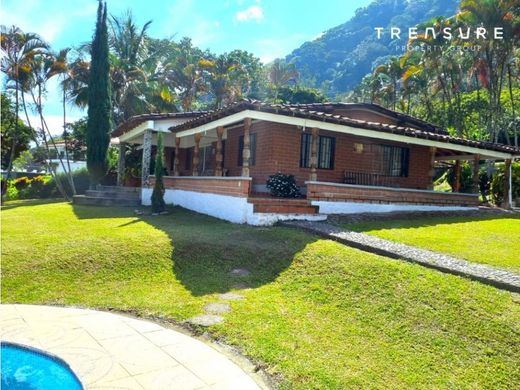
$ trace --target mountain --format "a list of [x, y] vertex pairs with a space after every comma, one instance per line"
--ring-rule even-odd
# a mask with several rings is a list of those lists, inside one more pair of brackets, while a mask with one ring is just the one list
[[[348, 21], [323, 33], [319, 38], [305, 43], [286, 57], [286, 62], [293, 62], [300, 73], [302, 81], [306, 85], [323, 89], [328, 95], [332, 96], [346, 92], [356, 86], [366, 74], [371, 72], [375, 66], [381, 63], [389, 56], [403, 54], [402, 46], [406, 45], [408, 28], [438, 16], [451, 16], [455, 13], [460, 0], [376, 0], [366, 7], [358, 9], [353, 17]], [[401, 39], [390, 40], [390, 27], [400, 27], [402, 32]], [[375, 27], [385, 27], [380, 40], [376, 37]]]

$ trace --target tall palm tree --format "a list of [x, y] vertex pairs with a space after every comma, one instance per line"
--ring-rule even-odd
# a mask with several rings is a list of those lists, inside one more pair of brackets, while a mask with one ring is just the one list
[[0, 64], [1, 71], [6, 75], [8, 82], [12, 82], [15, 93], [15, 111], [16, 115], [15, 128], [11, 153], [7, 169], [7, 179], [10, 175], [17, 142], [19, 111], [20, 80], [25, 77], [28, 70], [28, 62], [37, 54], [47, 49], [47, 45], [37, 34], [29, 33], [25, 33], [16, 26], [7, 27], [2, 25], [0, 26], [1, 36], [1, 44], [2, 56]]
[[274, 90], [274, 99], [277, 100], [278, 98], [278, 92], [281, 87], [287, 85], [291, 83], [296, 83], [299, 78], [299, 74], [294, 64], [290, 63], [277, 59], [267, 68], [267, 78], [270, 85]]
[[221, 108], [224, 103], [230, 102], [235, 100], [241, 96], [242, 83], [243, 79], [247, 77], [247, 74], [239, 63], [233, 58], [226, 53], [225, 53], [212, 60], [205, 60], [200, 63], [209, 71], [208, 80], [211, 91], [215, 97], [215, 108]]

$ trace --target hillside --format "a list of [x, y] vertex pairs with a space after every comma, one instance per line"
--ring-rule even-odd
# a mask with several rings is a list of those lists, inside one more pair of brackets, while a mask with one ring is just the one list
[[345, 92], [357, 85], [365, 74], [370, 73], [374, 65], [380, 63], [385, 57], [402, 53], [402, 46], [406, 44], [405, 39], [391, 41], [388, 33], [383, 35], [381, 39], [376, 38], [374, 27], [388, 27], [392, 26], [404, 29], [438, 16], [449, 16], [455, 13], [459, 0], [454, 0], [376, 0], [367, 7], [358, 9], [354, 17], [345, 23], [327, 31], [320, 37], [310, 42], [305, 43], [286, 57], [286, 61], [293, 61], [302, 77], [304, 84], [322, 88], [330, 95]]

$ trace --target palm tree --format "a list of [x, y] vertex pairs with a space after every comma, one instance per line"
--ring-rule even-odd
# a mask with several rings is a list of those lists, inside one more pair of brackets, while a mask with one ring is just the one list
[[201, 65], [208, 70], [208, 81], [211, 91], [215, 97], [215, 108], [221, 108], [223, 104], [235, 100], [241, 96], [242, 80], [247, 77], [241, 65], [226, 53], [225, 53], [212, 60], [202, 60]]
[[278, 92], [281, 87], [287, 85], [291, 83], [296, 83], [299, 78], [299, 74], [294, 64], [285, 62], [281, 60], [277, 59], [267, 68], [267, 78], [269, 83], [271, 87], [274, 91], [274, 100], [276, 101], [278, 98]]
[[391, 97], [391, 103], [393, 110], [396, 110], [397, 98], [397, 92], [399, 87], [399, 83], [401, 78], [403, 74], [403, 70], [400, 59], [397, 57], [391, 57], [389, 61], [385, 64], [379, 66], [375, 69], [374, 73], [377, 77], [377, 75], [385, 75], [388, 81], [387, 85], [383, 87]]
[[204, 70], [207, 66], [206, 57], [210, 57], [192, 44], [190, 38], [183, 38], [179, 43], [170, 46], [171, 52], [163, 65], [163, 69], [161, 78], [163, 82], [176, 92], [180, 99], [183, 111], [190, 111], [194, 102], [198, 95], [206, 89], [205, 84], [205, 77]]
[[20, 81], [28, 70], [28, 61], [37, 54], [47, 49], [47, 45], [37, 34], [29, 33], [24, 33], [22, 30], [15, 26], [8, 28], [2, 25], [0, 28], [1, 32], [1, 44], [2, 56], [0, 64], [1, 70], [6, 76], [8, 81], [14, 83], [15, 99], [15, 111], [16, 115], [15, 130], [9, 163], [7, 169], [7, 178], [9, 178], [11, 172], [15, 149], [18, 140], [17, 137], [18, 130], [19, 110]]

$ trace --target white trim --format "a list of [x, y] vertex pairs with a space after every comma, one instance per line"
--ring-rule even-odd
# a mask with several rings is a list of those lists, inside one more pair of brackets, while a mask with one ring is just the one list
[[442, 194], [462, 196], [468, 196], [473, 197], [478, 196], [478, 194], [470, 193], [444, 192], [431, 190], [411, 189], [379, 186], [359, 185], [348, 184], [340, 183], [324, 182], [316, 181], [306, 181], [305, 184], [310, 184], [330, 186], [336, 187], [347, 188], [371, 189], [380, 190], [385, 190], [399, 192], [413, 192], [435, 194]]
[[378, 204], [358, 202], [321, 201], [312, 201], [311, 204], [319, 207], [319, 213], [327, 215], [330, 214], [347, 214], [370, 213], [383, 213], [409, 211], [455, 211], [478, 210], [478, 207], [450, 206], [423, 205], [409, 204]]
[[128, 141], [144, 133], [144, 131], [149, 130], [153, 130], [154, 128], [154, 121], [150, 120], [142, 123], [125, 133], [120, 136], [119, 137], [120, 142], [123, 142]]
[[494, 151], [463, 145], [406, 136], [373, 130], [358, 128], [311, 119], [301, 118], [252, 110], [245, 110], [187, 130], [180, 131], [176, 133], [176, 137], [183, 137], [210, 130], [220, 126], [225, 126], [233, 124], [246, 118], [275, 122], [298, 126], [304, 126], [308, 128], [316, 127], [320, 129], [365, 137], [411, 144], [441, 148], [482, 155], [482, 159], [504, 159], [515, 157], [510, 153]]

